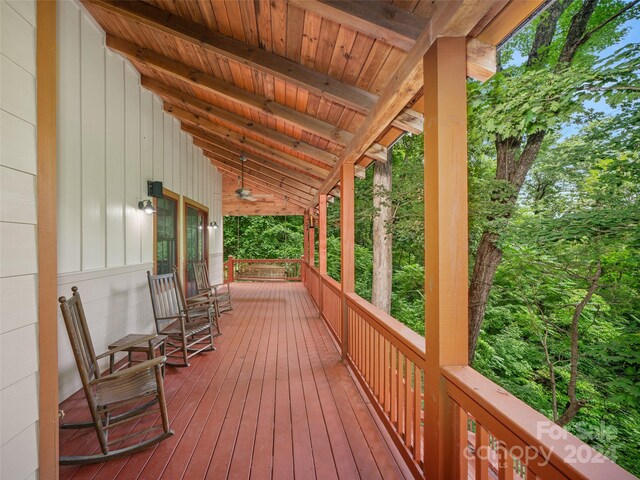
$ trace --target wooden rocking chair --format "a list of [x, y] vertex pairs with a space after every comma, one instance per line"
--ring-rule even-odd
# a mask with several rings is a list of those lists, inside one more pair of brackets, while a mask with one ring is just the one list
[[[152, 341], [157, 336], [154, 334], [143, 337], [96, 356], [88, 328], [78, 289], [74, 285], [72, 298], [59, 297], [60, 306], [92, 418], [92, 422], [62, 424], [60, 428], [86, 428], [95, 427], [101, 450], [99, 454], [80, 456], [61, 456], [59, 462], [64, 465], [95, 463], [134, 453], [157, 443], [173, 435], [169, 425], [161, 368], [166, 357], [155, 357]], [[102, 374], [97, 361], [109, 357], [115, 353], [146, 342], [149, 344], [150, 359], [114, 373]], [[109, 438], [110, 429], [145, 416], [159, 413], [162, 424], [143, 429], [135, 428], [125, 435], [114, 438]], [[114, 449], [110, 447], [138, 436], [144, 440], [136, 444]], [[144, 435], [161, 428], [160, 433], [150, 438], [144, 439]], [[159, 408], [152, 408], [155, 404]]]
[[207, 264], [203, 262], [193, 264], [197, 289], [200, 294], [206, 294], [216, 299], [220, 313], [232, 310], [231, 296], [230, 289], [230, 284], [221, 284], [211, 285], [209, 278]]
[[[189, 358], [201, 352], [215, 350], [213, 338], [220, 334], [217, 321], [218, 311], [215, 299], [210, 299], [205, 296], [198, 296], [194, 298], [185, 299], [180, 281], [174, 266], [173, 272], [168, 274], [153, 275], [148, 270], [147, 274], [157, 334], [167, 335], [167, 341], [165, 353], [168, 365], [189, 367]], [[179, 358], [178, 362], [168, 361], [174, 358]]]

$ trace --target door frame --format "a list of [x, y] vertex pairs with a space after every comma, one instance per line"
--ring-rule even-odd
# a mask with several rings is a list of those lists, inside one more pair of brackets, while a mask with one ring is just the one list
[[182, 238], [184, 239], [183, 244], [183, 265], [182, 272], [184, 276], [183, 288], [185, 295], [187, 295], [188, 289], [188, 270], [187, 247], [187, 208], [190, 207], [202, 211], [204, 214], [203, 230], [204, 238], [204, 259], [208, 269], [209, 263], [208, 257], [209, 251], [208, 245], [209, 243], [209, 231], [208, 227], [209, 215], [209, 208], [185, 196], [183, 196], [183, 203], [184, 203], [182, 212], [183, 216]]

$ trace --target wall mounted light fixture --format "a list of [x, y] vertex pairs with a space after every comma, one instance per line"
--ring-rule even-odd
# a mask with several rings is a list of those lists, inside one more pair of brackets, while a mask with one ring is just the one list
[[138, 210], [142, 211], [147, 214], [151, 215], [156, 212], [156, 210], [151, 201], [152, 200], [145, 200], [143, 201], [139, 201], [138, 204]]
[[210, 229], [217, 230], [218, 227], [217, 222], [211, 222], [208, 227]]

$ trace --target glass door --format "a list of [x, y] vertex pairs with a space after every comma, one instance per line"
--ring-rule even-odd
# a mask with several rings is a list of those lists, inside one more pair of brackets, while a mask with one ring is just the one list
[[177, 222], [178, 204], [177, 200], [168, 196], [164, 196], [156, 199], [156, 207], [157, 211], [156, 216], [156, 270], [157, 274], [171, 273], [173, 267], [177, 265], [178, 252], [177, 249]]
[[186, 228], [186, 294], [188, 297], [198, 294], [195, 281], [194, 263], [206, 262], [206, 251], [207, 213], [204, 211], [190, 204], [186, 204], [185, 208], [186, 218], [185, 224]]

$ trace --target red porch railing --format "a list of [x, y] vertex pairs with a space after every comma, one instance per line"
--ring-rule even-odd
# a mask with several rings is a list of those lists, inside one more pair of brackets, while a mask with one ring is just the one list
[[[441, 368], [441, 391], [426, 394], [443, 395], [449, 439], [445, 461], [451, 470], [453, 478], [498, 479], [502, 480], [521, 479], [617, 479], [631, 480], [635, 477], [467, 365]], [[302, 274], [305, 284], [335, 340], [342, 348], [349, 366], [369, 398], [374, 408], [416, 477], [424, 477], [425, 447], [425, 428], [435, 428], [424, 415], [424, 379], [426, 368], [424, 338], [354, 293], [343, 294], [339, 283], [303, 261]]]

